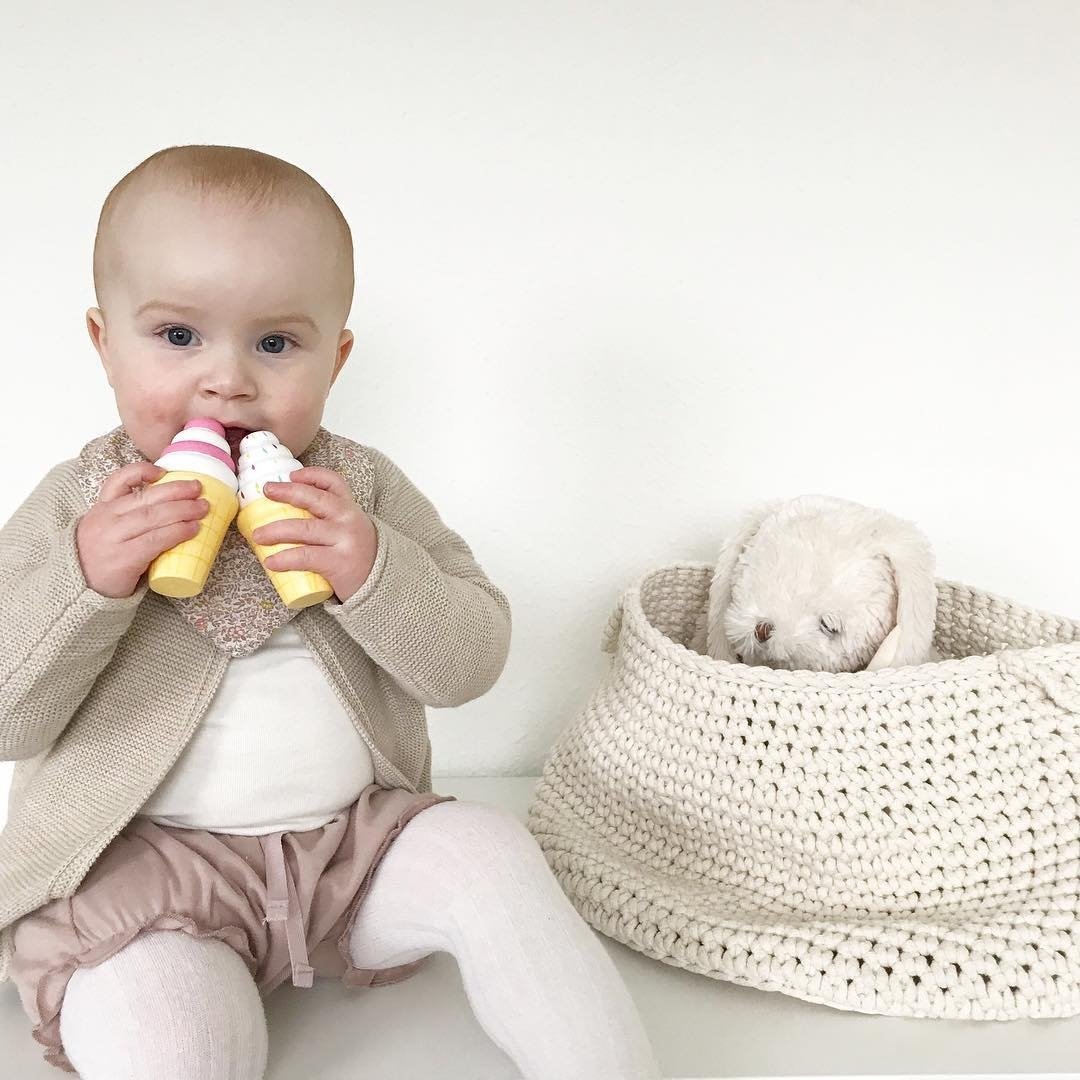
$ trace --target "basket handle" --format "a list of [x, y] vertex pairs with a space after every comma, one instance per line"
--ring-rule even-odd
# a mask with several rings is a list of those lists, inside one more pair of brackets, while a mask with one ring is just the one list
[[601, 651], [614, 655], [621, 628], [624, 611], [624, 605], [622, 597], [620, 597], [615, 608], [610, 615], [601, 635]]

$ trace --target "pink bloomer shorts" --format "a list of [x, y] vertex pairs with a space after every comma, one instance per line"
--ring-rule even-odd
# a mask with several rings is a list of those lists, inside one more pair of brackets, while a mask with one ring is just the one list
[[409, 820], [424, 809], [454, 797], [371, 786], [366, 787], [354, 804], [317, 829], [249, 836], [163, 826], [135, 816], [104, 850], [71, 897], [52, 900], [15, 923], [10, 974], [48, 1062], [74, 1073], [61, 1044], [59, 1017], [68, 981], [77, 968], [101, 963], [146, 929], [171, 929], [224, 941], [243, 957], [263, 997], [291, 976], [295, 985], [310, 986], [314, 975], [337, 977], [348, 987], [387, 985], [414, 974], [424, 960], [378, 971], [354, 968], [347, 949], [348, 934], [380, 859]]

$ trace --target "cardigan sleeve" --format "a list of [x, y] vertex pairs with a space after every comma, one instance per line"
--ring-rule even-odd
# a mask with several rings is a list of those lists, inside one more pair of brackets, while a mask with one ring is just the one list
[[415, 698], [432, 707], [456, 706], [480, 696], [493, 686], [506, 663], [512, 620], [507, 596], [486, 577], [463, 538], [444, 524], [434, 506], [387, 456], [368, 447], [376, 470], [370, 515], [377, 533], [377, 553], [371, 572], [359, 589], [342, 603], [330, 598], [323, 606], [378, 665]]
[[118, 643], [131, 622], [147, 587], [145, 578], [130, 597], [114, 598], [99, 594], [86, 583], [78, 556], [75, 535], [78, 520], [88, 507], [77, 483], [74, 458], [55, 465], [0, 529], [0, 761], [32, 757], [56, 740], [112, 657]]

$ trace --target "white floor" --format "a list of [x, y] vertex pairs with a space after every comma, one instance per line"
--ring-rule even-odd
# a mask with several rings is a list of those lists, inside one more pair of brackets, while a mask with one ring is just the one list
[[[1080, 1018], [1002, 1023], [909, 1020], [850, 1013], [715, 981], [658, 963], [601, 936], [640, 1007], [667, 1078], [919, 1076], [1080, 1077]], [[362, 1080], [519, 1080], [509, 1059], [490, 1042], [472, 1016], [452, 957], [439, 953], [424, 972], [398, 985], [349, 992], [333, 981], [320, 981], [311, 990], [283, 986], [266, 1000], [271, 1042], [268, 1080]], [[11, 984], [0, 985], [0, 1077], [35, 1080], [65, 1075], [43, 1062]], [[536, 778], [435, 778], [436, 791], [507, 807], [524, 818]]]

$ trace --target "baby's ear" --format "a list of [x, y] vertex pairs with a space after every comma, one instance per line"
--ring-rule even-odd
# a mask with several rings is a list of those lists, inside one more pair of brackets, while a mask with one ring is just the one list
[[878, 648], [865, 670], [873, 670], [926, 663], [931, 654], [931, 643], [936, 622], [937, 600], [933, 552], [925, 536], [909, 523], [893, 518], [881, 539], [881, 550], [878, 554], [888, 565], [893, 575], [897, 596], [897, 622]]
[[109, 359], [104, 316], [100, 308], [94, 307], [87, 310], [85, 318], [88, 333], [95, 348], [98, 353], [105, 371], [110, 387], [114, 386], [111, 365]]
[[724, 542], [719, 553], [710, 587], [707, 607], [704, 616], [704, 648], [709, 656], [734, 663], [738, 661], [725, 632], [724, 617], [731, 602], [732, 590], [738, 561], [764, 522], [785, 500], [775, 499], [758, 505], [745, 512], [736, 525], [734, 532]]

